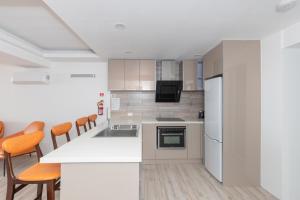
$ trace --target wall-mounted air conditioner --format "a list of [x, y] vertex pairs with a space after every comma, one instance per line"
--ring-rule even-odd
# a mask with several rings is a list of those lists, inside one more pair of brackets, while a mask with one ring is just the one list
[[12, 83], [17, 84], [26, 84], [30, 85], [41, 84], [48, 84], [50, 79], [50, 75], [46, 72], [42, 71], [28, 70], [30, 71], [15, 72], [12, 77], [11, 79]]

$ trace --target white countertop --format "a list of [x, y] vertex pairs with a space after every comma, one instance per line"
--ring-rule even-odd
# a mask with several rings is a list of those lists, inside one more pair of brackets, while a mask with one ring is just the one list
[[140, 126], [138, 137], [92, 137], [107, 127], [106, 122], [101, 124], [78, 137], [65, 144], [41, 158], [41, 163], [73, 163], [96, 162], [142, 162], [142, 132]]

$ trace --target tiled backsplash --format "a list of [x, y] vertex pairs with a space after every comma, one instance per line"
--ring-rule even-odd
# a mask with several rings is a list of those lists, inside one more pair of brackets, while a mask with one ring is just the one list
[[112, 98], [120, 98], [120, 110], [111, 112], [111, 117], [116, 119], [126, 117], [128, 116], [128, 113], [132, 113], [133, 117], [149, 118], [162, 117], [177, 117], [194, 119], [198, 119], [198, 112], [204, 109], [204, 94], [202, 91], [192, 92], [182, 92], [181, 99], [179, 103], [155, 103], [155, 91], [147, 92], [134, 92], [122, 91], [120, 92], [111, 92]]

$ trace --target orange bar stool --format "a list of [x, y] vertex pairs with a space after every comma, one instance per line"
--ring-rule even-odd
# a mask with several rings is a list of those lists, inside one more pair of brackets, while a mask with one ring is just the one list
[[2, 146], [7, 164], [7, 187], [6, 200], [13, 200], [15, 194], [25, 187], [30, 184], [38, 184], [37, 193], [37, 199], [41, 200], [42, 198], [43, 184], [47, 184], [47, 200], [55, 200], [55, 190], [58, 190], [60, 186], [60, 164], [49, 164], [37, 163], [23, 171], [16, 176], [13, 169], [12, 159], [10, 159], [14, 156], [21, 155], [29, 149], [35, 148], [39, 162], [42, 153], [40, 149], [39, 144], [44, 137], [44, 134], [41, 130], [36, 132], [22, 135], [7, 139], [3, 142]]
[[91, 129], [92, 128], [91, 123], [95, 124], [94, 125], [94, 127], [96, 127], [96, 123], [97, 115], [95, 114], [88, 116], [88, 120], [89, 128]]
[[0, 138], [3, 138], [4, 134], [5, 127], [3, 122], [1, 120], [0, 123]]
[[51, 135], [54, 149], [57, 149], [58, 148], [57, 144], [56, 137], [64, 135], [66, 135], [67, 142], [71, 141], [70, 140], [69, 132], [72, 127], [72, 123], [71, 122], [67, 122], [65, 123], [59, 124], [53, 127], [52, 127], [51, 131]]
[[76, 123], [76, 127], [78, 135], [79, 136], [81, 135], [80, 128], [81, 127], [83, 127], [85, 132], [87, 132], [87, 129], [88, 117], [83, 117], [78, 119], [77, 119], [75, 123]]
[[[27, 134], [38, 131], [43, 131], [45, 124], [44, 122], [40, 121], [35, 121], [31, 123], [23, 130], [13, 134], [10, 134], [10, 135], [6, 137], [0, 138], [0, 160], [3, 160], [3, 174], [5, 177], [5, 171], [6, 163], [4, 157], [4, 153], [2, 147], [2, 143], [7, 139], [15, 137], [22, 135]], [[19, 156], [27, 154], [31, 155], [31, 153], [35, 152], [35, 148], [31, 148], [33, 149], [29, 149], [25, 152], [22, 152], [24, 153], [17, 156]]]

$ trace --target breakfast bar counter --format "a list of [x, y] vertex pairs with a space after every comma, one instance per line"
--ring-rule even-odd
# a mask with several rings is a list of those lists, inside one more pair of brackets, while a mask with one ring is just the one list
[[[108, 199], [112, 200], [122, 199], [139, 200], [139, 181], [140, 163], [142, 160], [142, 132], [140, 126], [137, 137], [93, 137], [106, 128], [107, 124], [103, 123], [65, 144], [41, 158], [41, 163], [61, 163], [61, 185], [60, 200], [104, 199]], [[115, 191], [117, 187], [118, 192]]]

